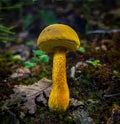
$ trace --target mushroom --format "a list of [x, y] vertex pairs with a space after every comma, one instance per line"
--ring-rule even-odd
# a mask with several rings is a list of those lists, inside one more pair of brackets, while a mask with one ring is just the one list
[[69, 103], [69, 99], [70, 95], [68, 86], [67, 82], [66, 73], [66, 54], [67, 50], [74, 51], [79, 48], [80, 44], [80, 42], [77, 34], [70, 26], [62, 24], [54, 24], [47, 26], [40, 34], [38, 38], [37, 44], [40, 49], [47, 52], [54, 52], [53, 61], [52, 78], [52, 87], [48, 102], [49, 108], [54, 111], [61, 112], [65, 111], [68, 107]]

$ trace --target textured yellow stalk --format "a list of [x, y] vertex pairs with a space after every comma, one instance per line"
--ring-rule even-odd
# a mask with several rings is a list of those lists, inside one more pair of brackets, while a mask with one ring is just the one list
[[66, 110], [69, 104], [69, 89], [67, 84], [66, 71], [66, 50], [62, 48], [59, 48], [55, 49], [55, 50], [53, 58], [53, 64], [52, 77], [53, 85], [52, 83], [52, 88], [49, 99], [48, 104], [49, 104], [49, 108], [52, 110], [56, 111], [61, 112]]
[[66, 50], [70, 51], [74, 51], [78, 49], [80, 45], [80, 43], [79, 38], [77, 34], [70, 26], [62, 24], [54, 24], [47, 26], [40, 34], [38, 38], [37, 44], [40, 49], [47, 52], [54, 52], [53, 63], [52, 80], [53, 81], [52, 88], [49, 99], [48, 103], [50, 109], [56, 111], [61, 112], [66, 110], [69, 104], [69, 91], [67, 83], [66, 74]]

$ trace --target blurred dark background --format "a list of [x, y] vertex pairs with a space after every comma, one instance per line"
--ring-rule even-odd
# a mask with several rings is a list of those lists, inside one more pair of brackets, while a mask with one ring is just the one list
[[84, 38], [87, 31], [91, 30], [102, 29], [119, 29], [120, 27], [120, 1], [118, 0], [24, 0], [1, 0], [0, 3], [0, 26], [2, 26], [2, 28], [0, 27], [2, 38], [0, 38], [1, 41], [6, 40], [7, 42], [6, 34], [3, 33], [3, 26], [7, 28], [8, 28], [9, 31], [13, 31], [15, 32], [17, 36], [15, 37], [21, 36], [21, 32], [24, 32], [22, 36], [25, 35], [24, 37], [28, 37], [37, 38], [41, 30], [46, 26], [55, 23], [62, 23], [67, 24], [73, 27], [77, 32], [81, 38]]

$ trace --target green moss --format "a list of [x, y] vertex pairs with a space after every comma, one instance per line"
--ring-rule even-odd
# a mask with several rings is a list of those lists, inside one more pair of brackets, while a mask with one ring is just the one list
[[79, 92], [77, 89], [73, 89], [72, 92], [73, 95], [78, 96]]
[[34, 122], [33, 122], [28, 118], [24, 118], [26, 119], [23, 119], [24, 124], [34, 124]]
[[67, 115], [64, 119], [65, 123], [68, 124], [73, 124], [74, 122], [72, 117], [68, 116]]

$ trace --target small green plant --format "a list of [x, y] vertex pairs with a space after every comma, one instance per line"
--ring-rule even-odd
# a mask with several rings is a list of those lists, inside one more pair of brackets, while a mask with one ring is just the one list
[[116, 70], [113, 70], [113, 74], [119, 81], [120, 79], [120, 72]]
[[44, 54], [46, 53], [40, 50], [33, 50], [33, 52], [35, 56], [32, 58], [35, 62], [40, 63], [44, 62], [47, 63], [49, 62], [49, 58], [48, 55]]
[[26, 45], [32, 47], [30, 46], [34, 46], [33, 41], [28, 41], [27, 40]]
[[9, 28], [2, 25], [0, 25], [0, 35], [1, 33], [0, 40], [1, 40], [5, 43], [9, 42], [7, 41], [12, 41], [14, 39], [10, 37], [10, 35], [14, 35], [16, 33], [12, 31], [11, 32], [12, 27]]
[[85, 53], [85, 48], [83, 47], [79, 47], [78, 51], [82, 52], [80, 53]]
[[49, 56], [44, 53], [43, 51], [39, 50], [33, 50], [33, 52], [34, 56], [32, 58], [33, 62], [27, 61], [25, 63], [25, 68], [30, 68], [34, 67], [38, 64], [44, 63], [48, 63], [49, 61]]
[[36, 66], [36, 63], [28, 61], [26, 61], [25, 64], [25, 68], [31, 68]]
[[101, 60], [87, 60], [86, 62], [94, 66], [95, 67], [101, 66], [100, 61]]

